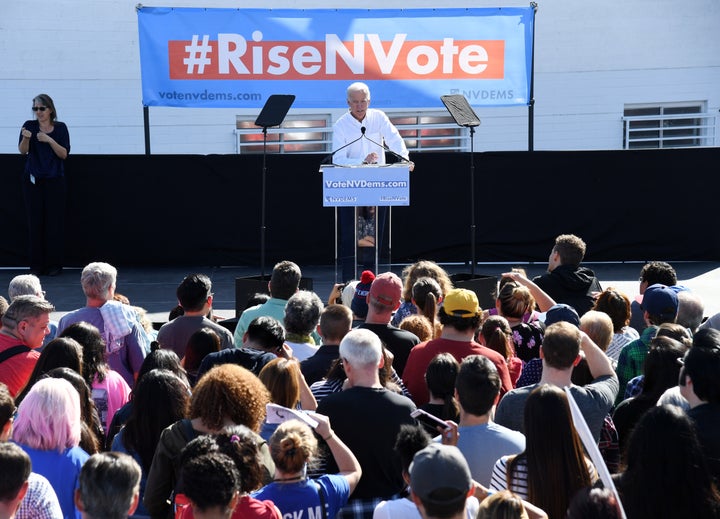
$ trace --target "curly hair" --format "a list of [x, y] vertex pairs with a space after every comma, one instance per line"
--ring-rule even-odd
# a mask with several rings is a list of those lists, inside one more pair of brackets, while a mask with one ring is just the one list
[[247, 369], [235, 364], [224, 364], [215, 367], [206, 372], [194, 388], [190, 406], [189, 419], [199, 418], [209, 428], [213, 430], [220, 430], [228, 418], [234, 423], [246, 426], [258, 433], [266, 412], [265, 407], [270, 401], [269, 391], [256, 375]]
[[436, 263], [428, 260], [421, 260], [405, 267], [402, 272], [402, 277], [404, 281], [404, 286], [402, 296], [405, 302], [411, 303], [413, 296], [413, 286], [418, 279], [422, 277], [429, 277], [435, 279], [439, 284], [443, 295], [447, 294], [454, 287], [450, 277], [445, 270]]

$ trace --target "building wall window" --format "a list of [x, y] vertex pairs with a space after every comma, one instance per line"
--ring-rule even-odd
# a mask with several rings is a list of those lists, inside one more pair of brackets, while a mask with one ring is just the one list
[[682, 103], [654, 105], [629, 105], [625, 107], [623, 119], [623, 149], [650, 149], [712, 146], [715, 140], [715, 116], [707, 113], [706, 104], [702, 102], [696, 103]]
[[[261, 128], [254, 125], [255, 118], [248, 116], [237, 116], [235, 133], [236, 139], [236, 152], [244, 154], [262, 153], [265, 145], [267, 153], [330, 153], [332, 144], [332, 121], [331, 114], [306, 114], [304, 115], [288, 115], [280, 127], [267, 128], [266, 141]], [[467, 151], [470, 147], [468, 130], [457, 125], [449, 115], [433, 114], [387, 114], [404, 139], [408, 150], [412, 152], [435, 151]]]

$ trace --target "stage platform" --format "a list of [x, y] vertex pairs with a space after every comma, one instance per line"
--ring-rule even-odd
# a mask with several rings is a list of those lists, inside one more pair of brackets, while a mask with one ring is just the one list
[[[261, 275], [259, 267], [239, 266], [214, 266], [191, 265], [162, 268], [118, 267], [117, 292], [127, 296], [132, 304], [144, 308], [150, 315], [153, 322], [160, 323], [167, 321], [168, 312], [177, 304], [175, 293], [177, 286], [186, 275], [192, 273], [203, 273], [209, 276], [213, 284], [215, 314], [223, 318], [235, 318], [235, 286], [237, 278], [257, 278]], [[670, 262], [677, 271], [680, 284], [686, 285], [700, 296], [705, 304], [707, 316], [720, 312], [720, 262]], [[86, 304], [80, 285], [81, 268], [67, 268], [58, 276], [52, 277], [44, 276], [40, 278], [48, 300], [56, 306], [53, 319]], [[611, 286], [621, 289], [632, 298], [638, 293], [638, 278], [643, 262], [622, 263], [587, 263], [595, 272], [604, 288]], [[338, 276], [334, 265], [300, 265], [304, 277], [312, 278], [314, 290], [325, 303]], [[546, 264], [517, 262], [497, 264], [476, 264], [475, 276], [498, 276], [515, 266], [525, 268], [530, 277], [545, 272]], [[7, 296], [8, 283], [16, 275], [30, 272], [26, 267], [0, 267], [0, 294]], [[470, 274], [471, 270], [468, 264], [440, 264], [451, 274]], [[400, 275], [405, 264], [380, 265], [379, 271], [392, 271]], [[272, 269], [272, 265], [265, 268], [264, 274], [268, 278]]]

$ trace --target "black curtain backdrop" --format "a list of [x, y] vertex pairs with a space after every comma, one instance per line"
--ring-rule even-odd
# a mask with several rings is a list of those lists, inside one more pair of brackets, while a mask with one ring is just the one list
[[[719, 148], [662, 150], [557, 152], [553, 151], [475, 153], [476, 262], [546, 262], [556, 234], [575, 233], [587, 241], [587, 262], [628, 260], [713, 261], [720, 259], [720, 240], [713, 230], [719, 202], [706, 166], [720, 163]], [[108, 261], [117, 266], [228, 265], [260, 266], [262, 155], [70, 155], [66, 163], [68, 190], [65, 266], [82, 266], [91, 261]], [[440, 262], [470, 262], [470, 153], [421, 153], [410, 157], [417, 165], [411, 176], [411, 206], [392, 208], [392, 261], [400, 264], [428, 258]], [[268, 155], [267, 159], [266, 268], [285, 258], [310, 266], [334, 263], [334, 209], [322, 207], [322, 176], [318, 167], [325, 155]], [[0, 242], [0, 266], [26, 266], [27, 231], [20, 181], [24, 158], [17, 154], [0, 156], [3, 238]]]

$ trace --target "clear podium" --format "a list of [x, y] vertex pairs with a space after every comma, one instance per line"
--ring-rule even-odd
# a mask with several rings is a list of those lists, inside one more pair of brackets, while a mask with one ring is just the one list
[[[409, 177], [409, 165], [398, 163], [398, 164], [382, 165], [373, 164], [369, 165], [345, 166], [330, 164], [321, 166], [323, 207], [334, 207], [334, 245], [335, 281], [338, 282], [338, 208], [347, 207], [354, 207], [354, 272], [357, 273], [358, 257], [358, 207], [375, 207], [375, 229], [377, 237], [379, 229], [377, 223], [377, 207], [389, 206], [388, 239], [388, 257], [391, 258], [392, 242], [392, 206], [410, 206]], [[381, 244], [376, 240], [374, 263], [375, 267], [374, 272], [378, 273], [378, 251]]]

